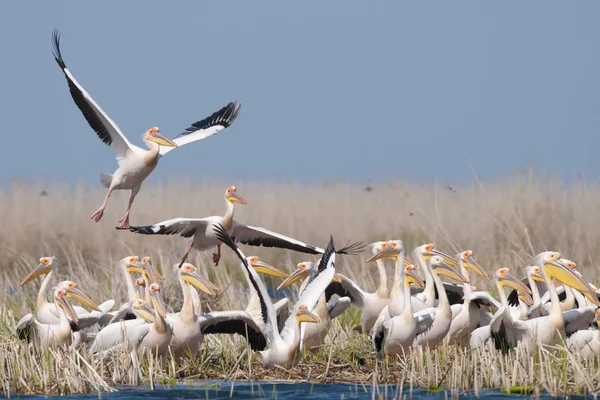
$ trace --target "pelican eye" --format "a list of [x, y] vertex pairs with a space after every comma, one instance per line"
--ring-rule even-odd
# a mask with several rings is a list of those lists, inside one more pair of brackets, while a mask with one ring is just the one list
[[425, 247], [425, 251], [428, 252], [434, 249], [434, 245], [432, 244], [430, 244]]
[[394, 248], [398, 247], [397, 246], [397, 244], [395, 243], [391, 243], [391, 247]]
[[50, 261], [46, 258], [42, 258], [41, 260], [40, 258], [40, 262], [43, 264], [47, 265], [49, 262]]
[[75, 282], [71, 282], [68, 284], [68, 288], [71, 289], [73, 289], [77, 287], [77, 284]]
[[150, 284], [150, 289], [152, 292], [159, 291], [160, 289], [159, 285], [154, 283], [151, 286]]
[[57, 292], [57, 296], [60, 297], [61, 297], [65, 296], [65, 292], [64, 290], [60, 290]]

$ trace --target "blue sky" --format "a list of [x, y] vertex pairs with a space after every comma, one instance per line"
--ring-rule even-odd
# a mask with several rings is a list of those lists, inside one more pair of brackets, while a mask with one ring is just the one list
[[97, 138], [72, 101], [63, 75], [51, 56], [51, 32], [56, 27], [62, 34], [62, 53], [73, 74], [134, 143], [140, 145], [142, 132], [155, 125], [169, 138], [233, 100], [243, 103], [237, 122], [216, 137], [178, 149], [162, 159], [151, 180], [178, 178], [254, 180], [388, 179], [398, 177], [466, 182], [472, 177], [467, 161], [484, 177], [504, 176], [531, 165], [554, 176], [570, 180], [579, 174], [591, 179], [600, 178], [597, 156], [600, 122], [600, 4], [595, 2], [521, 1], [489, 2], [364, 1], [344, 0], [321, 2], [198, 2], [194, 1], [0, 2], [0, 34], [3, 52], [0, 67], [0, 103], [4, 153], [0, 159], [0, 182], [15, 177], [97, 184], [100, 171], [112, 173], [116, 166], [112, 151]]

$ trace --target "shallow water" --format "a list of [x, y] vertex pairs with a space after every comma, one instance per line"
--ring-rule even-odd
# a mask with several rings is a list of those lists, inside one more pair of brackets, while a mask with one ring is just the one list
[[[378, 399], [377, 395], [373, 396], [371, 385], [349, 384], [345, 383], [329, 384], [294, 383], [267, 381], [248, 382], [244, 381], [233, 382], [215, 381], [204, 381], [191, 385], [179, 384], [173, 387], [167, 387], [157, 386], [155, 390], [151, 390], [143, 385], [138, 387], [120, 387], [118, 392], [112, 393], [67, 396], [41, 396], [37, 395], [15, 396], [10, 398], [27, 399], [50, 399], [55, 400], [88, 398], [89, 399], [150, 399], [158, 400], [175, 399], [267, 399], [299, 399], [304, 398], [328, 400], [341, 399]], [[413, 398], [439, 400], [451, 399], [453, 394], [451, 390], [431, 392], [426, 389], [402, 388], [390, 385], [386, 387], [382, 385], [378, 389], [383, 399], [410, 398], [411, 394]], [[484, 398], [501, 399], [529, 398], [533, 396], [506, 395], [497, 390], [484, 390], [481, 394]], [[471, 391], [460, 393], [460, 399], [476, 399], [475, 394]], [[542, 395], [539, 399], [557, 399], [553, 396]], [[569, 399], [584, 399], [584, 396], [570, 396]]]

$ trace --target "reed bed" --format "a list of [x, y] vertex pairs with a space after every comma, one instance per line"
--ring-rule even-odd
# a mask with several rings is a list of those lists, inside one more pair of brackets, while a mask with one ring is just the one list
[[[181, 297], [172, 267], [186, 250], [181, 237], [147, 237], [113, 229], [125, 208], [128, 194], [114, 194], [102, 220], [97, 225], [88, 218], [103, 199], [104, 189], [14, 180], [0, 187], [0, 360], [0, 391], [8, 393], [76, 393], [110, 391], [116, 385], [142, 382], [149, 385], [169, 385], [187, 379], [283, 379], [321, 382], [340, 381], [368, 385], [381, 383], [480, 391], [486, 388], [520, 388], [537, 393], [544, 390], [552, 394], [595, 393], [600, 390], [598, 360], [584, 360], [560, 347], [537, 350], [532, 356], [514, 352], [504, 356], [492, 349], [469, 351], [446, 346], [377, 363], [366, 339], [352, 330], [358, 320], [358, 310], [351, 309], [335, 321], [326, 344], [317, 355], [310, 354], [294, 369], [263, 370], [258, 355], [252, 354], [238, 337], [206, 336], [200, 358], [183, 364], [168, 360], [142, 359], [142, 377], [132, 376], [129, 358], [119, 357], [99, 364], [83, 350], [74, 353], [55, 348], [39, 356], [11, 334], [16, 321], [33, 308], [38, 288], [35, 283], [22, 288], [17, 284], [43, 256], [56, 255], [59, 261], [56, 282], [69, 278], [97, 302], [113, 297], [120, 305], [127, 293], [115, 263], [127, 255], [151, 256], [156, 269], [166, 276], [162, 291], [171, 309], [179, 309]], [[133, 206], [131, 225], [144, 225], [179, 216], [199, 217], [224, 213], [224, 190], [233, 183], [249, 203], [236, 208], [235, 219], [248, 224], [262, 226], [323, 247], [332, 234], [337, 243], [359, 240], [369, 243], [378, 240], [402, 238], [407, 248], [433, 241], [439, 249], [452, 254], [469, 248], [486, 271], [508, 266], [516, 276], [540, 251], [555, 250], [577, 263], [580, 271], [591, 281], [598, 284], [594, 267], [600, 259], [600, 215], [592, 212], [600, 201], [600, 185], [594, 182], [579, 181], [568, 184], [529, 172], [506, 179], [449, 186], [401, 180], [372, 184], [369, 190], [357, 183], [325, 182], [317, 184], [242, 182], [170, 182], [145, 185]], [[220, 267], [213, 268], [210, 253], [192, 252], [189, 260], [223, 291], [215, 298], [202, 297], [204, 310], [243, 309], [245, 284], [234, 256], [226, 250]], [[359, 256], [340, 256], [336, 268], [372, 291], [379, 283], [373, 266], [364, 262], [369, 252]], [[246, 255], [254, 255], [282, 269], [292, 271], [297, 263], [315, 257], [287, 251], [243, 246]], [[474, 285], [486, 289], [489, 283], [479, 279]], [[268, 278], [264, 283], [273, 287], [280, 283]]]

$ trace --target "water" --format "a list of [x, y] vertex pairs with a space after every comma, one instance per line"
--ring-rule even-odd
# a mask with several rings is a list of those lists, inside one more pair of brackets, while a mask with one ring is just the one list
[[[66, 396], [41, 396], [37, 395], [21, 396], [15, 396], [11, 398], [40, 400], [45, 399], [53, 400], [78, 399], [136, 400], [205, 399], [304, 399], [308, 398], [316, 400], [361, 399], [370, 400], [379, 396], [373, 396], [370, 385], [363, 386], [359, 384], [345, 384], [341, 383], [333, 384], [292, 383], [268, 381], [246, 382], [203, 381], [190, 385], [179, 384], [173, 387], [165, 388], [157, 386], [156, 390], [151, 390], [143, 385], [135, 388], [127, 387], [121, 387], [118, 392], [113, 393]], [[413, 388], [412, 395], [415, 399], [448, 400], [453, 398], [451, 390], [431, 392], [426, 389], [419, 389]], [[400, 388], [388, 385], [379, 387], [383, 399], [396, 399], [400, 394], [399, 390], [402, 389], [402, 396], [409, 400], [411, 391], [408, 387]], [[497, 390], [485, 390], [480, 394], [487, 399], [501, 399], [530, 398], [531, 396], [506, 395]], [[477, 399], [472, 391], [459, 394], [461, 399]], [[549, 395], [541, 395], [540, 399], [548, 400], [557, 398]], [[570, 396], [568, 400], [584, 399], [584, 396]]]

